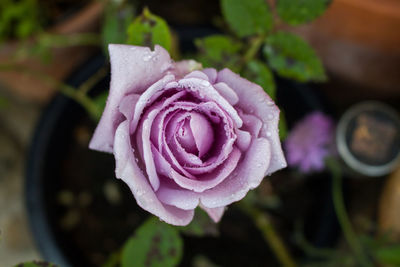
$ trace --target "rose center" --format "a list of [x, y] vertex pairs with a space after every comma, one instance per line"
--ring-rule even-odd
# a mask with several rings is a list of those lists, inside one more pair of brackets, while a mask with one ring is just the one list
[[199, 157], [201, 157], [208, 152], [213, 142], [214, 138], [214, 134], [213, 129], [209, 121], [201, 115], [195, 112], [192, 112], [179, 124], [179, 128], [177, 130], [178, 141], [185, 150], [190, 153], [195, 154]]

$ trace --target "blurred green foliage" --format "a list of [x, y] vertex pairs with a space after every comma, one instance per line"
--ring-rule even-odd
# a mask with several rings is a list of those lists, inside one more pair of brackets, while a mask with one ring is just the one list
[[195, 59], [203, 64], [203, 67], [214, 67], [218, 69], [229, 68], [237, 72], [239, 66], [238, 64], [241, 59], [239, 52], [243, 46], [240, 42], [236, 41], [228, 36], [222, 35], [213, 35], [204, 38], [195, 40], [195, 44], [199, 51], [198, 55]]
[[0, 42], [5, 40], [14, 38], [18, 39], [22, 39], [40, 31], [41, 27], [39, 12], [40, 10], [37, 0], [21, 0], [17, 1], [13, 0], [0, 0]]
[[276, 101], [276, 88], [273, 76], [273, 74], [269, 68], [266, 64], [259, 60], [254, 59], [248, 62], [247, 67], [245, 70], [244, 75], [245, 77], [261, 86], [268, 95], [275, 101]]
[[151, 13], [146, 7], [142, 14], [135, 19], [129, 26], [127, 30], [128, 38], [125, 44], [135, 45], [146, 46], [150, 47], [157, 44], [165, 48], [166, 50], [171, 51], [172, 37], [168, 26], [164, 19]]
[[276, 4], [277, 6], [277, 12], [280, 18], [287, 23], [291, 25], [298, 25], [309, 22], [313, 20], [322, 15], [331, 2], [331, 0], [277, 0]]
[[226, 21], [230, 27], [239, 37], [243, 37], [256, 34], [260, 34], [265, 33], [272, 29], [273, 23], [272, 14], [270, 11], [270, 9], [264, 0], [253, 0], [249, 1], [237, 0], [221, 0], [221, 4], [222, 12], [224, 16]]
[[102, 42], [104, 51], [107, 51], [108, 44], [118, 44], [125, 43], [127, 36], [127, 30], [129, 26], [132, 22], [134, 18], [135, 10], [132, 4], [123, 2], [122, 4], [118, 4], [113, 1], [109, 1], [105, 11], [101, 32]]
[[288, 32], [280, 31], [267, 37], [263, 50], [265, 56], [270, 67], [276, 71], [282, 77], [293, 79], [303, 82], [310, 81], [325, 81], [326, 77], [323, 66], [320, 60], [313, 49], [300, 37]]

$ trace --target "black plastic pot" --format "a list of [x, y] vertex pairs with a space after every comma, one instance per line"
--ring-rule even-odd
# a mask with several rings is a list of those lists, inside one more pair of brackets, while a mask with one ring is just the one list
[[[149, 214], [138, 208], [132, 194], [124, 183], [114, 178], [114, 160], [112, 155], [88, 150], [87, 145], [95, 126], [82, 108], [71, 100], [58, 94], [45, 110], [37, 127], [28, 158], [26, 181], [26, 201], [31, 228], [40, 251], [45, 259], [63, 266], [97, 266], [104, 262], [109, 254], [119, 249], [124, 242]], [[275, 265], [274, 256], [270, 253], [265, 253], [268, 246], [250, 220], [234, 207], [227, 211], [219, 225], [220, 237], [209, 237], [201, 238], [185, 236], [185, 253], [181, 266], [188, 266], [196, 255], [203, 254], [221, 266], [239, 266], [250, 265], [254, 266]], [[294, 226], [293, 221], [300, 219], [304, 221], [308, 238], [317, 246], [329, 246], [333, 244], [338, 230], [330, 198], [330, 181], [316, 177], [296, 188], [289, 186], [283, 192], [283, 208], [272, 212], [279, 228], [290, 242], [292, 237], [288, 235]], [[279, 101], [285, 110], [289, 125], [314, 109], [322, 109], [326, 106], [313, 89], [307, 86], [286, 81], [278, 80]], [[83, 65], [67, 82], [74, 86], [79, 86], [105, 63], [105, 58], [99, 55]], [[109, 78], [105, 78], [96, 85], [93, 92], [108, 90]], [[289, 172], [282, 172], [277, 176], [271, 176], [272, 182], [279, 185], [279, 180]], [[107, 191], [114, 191], [114, 198]], [[290, 203], [291, 209], [284, 206]], [[295, 251], [297, 255], [301, 254], [299, 250]], [[305, 201], [298, 201], [299, 196]]]

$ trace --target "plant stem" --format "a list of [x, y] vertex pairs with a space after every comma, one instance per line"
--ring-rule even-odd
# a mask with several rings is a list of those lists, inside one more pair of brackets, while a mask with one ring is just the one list
[[345, 256], [340, 254], [337, 250], [333, 249], [323, 248], [316, 247], [309, 243], [303, 234], [303, 229], [297, 229], [295, 233], [295, 236], [296, 242], [307, 255], [311, 257], [319, 258], [323, 259], [332, 258], [337, 258]]
[[328, 159], [327, 162], [327, 166], [332, 173], [332, 194], [334, 207], [338, 220], [343, 232], [345, 238], [348, 244], [355, 255], [360, 265], [366, 267], [372, 266], [372, 264], [368, 258], [358, 238], [353, 229], [345, 207], [342, 190], [342, 178], [339, 163], [332, 159]]
[[247, 63], [253, 59], [257, 54], [260, 49], [261, 45], [262, 45], [265, 38], [265, 35], [261, 34], [262, 35], [255, 36], [252, 40], [251, 38], [249, 48], [246, 52], [243, 57], [242, 64], [242, 68], [247, 65]]
[[105, 66], [103, 66], [87, 80], [81, 85], [79, 86], [78, 91], [80, 94], [87, 95], [87, 94], [91, 88], [95, 85], [108, 74], [108, 68]]
[[91, 98], [84, 94], [80, 93], [73, 87], [63, 83], [55, 79], [50, 76], [23, 66], [17, 65], [6, 65], [8, 64], [2, 65], [0, 63], [0, 71], [18, 71], [36, 78], [41, 80], [46, 83], [50, 86], [52, 86], [57, 89], [62, 93], [67, 96], [71, 98], [83, 106], [92, 118], [96, 120], [100, 118], [101, 114], [101, 110], [99, 110], [98, 106], [93, 102]]
[[48, 47], [62, 47], [75, 46], [92, 45], [97, 46], [101, 44], [101, 39], [99, 34], [95, 33], [86, 33], [64, 34], [51, 34], [45, 33], [38, 36], [37, 42], [41, 45]]
[[289, 251], [286, 247], [283, 241], [275, 229], [267, 214], [252, 205], [247, 205], [239, 205], [239, 207], [249, 215], [251, 216], [254, 222], [258, 228], [261, 232], [263, 236], [276, 256], [281, 266], [288, 267], [293, 267], [297, 266]]

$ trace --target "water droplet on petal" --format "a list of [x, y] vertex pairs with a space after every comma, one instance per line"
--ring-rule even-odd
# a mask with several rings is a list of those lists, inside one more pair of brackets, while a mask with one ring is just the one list
[[143, 57], [143, 61], [147, 62], [148, 61], [151, 59], [151, 55], [146, 55]]

